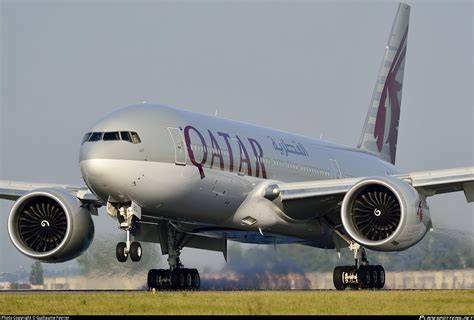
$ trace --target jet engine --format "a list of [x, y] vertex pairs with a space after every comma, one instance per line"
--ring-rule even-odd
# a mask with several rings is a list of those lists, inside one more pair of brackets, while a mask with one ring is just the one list
[[16, 248], [25, 255], [31, 258], [45, 262], [63, 262], [77, 257], [89, 247], [94, 235], [94, 227], [90, 211], [72, 194], [63, 189], [57, 188], [48, 188], [30, 191], [15, 202], [10, 212], [8, 222], [8, 230], [10, 238]]
[[412, 246], [422, 239], [431, 226], [431, 219], [425, 197], [405, 181], [391, 177], [376, 177], [364, 179], [355, 184], [346, 194], [342, 202], [341, 213], [342, 223], [348, 235], [354, 240], [366, 248], [379, 251], [399, 251], [404, 250]]

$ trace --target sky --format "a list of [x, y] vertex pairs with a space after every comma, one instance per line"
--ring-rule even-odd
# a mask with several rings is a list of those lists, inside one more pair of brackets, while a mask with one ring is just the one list
[[[168, 105], [208, 114], [218, 112], [218, 116], [328, 140], [351, 146], [357, 144], [398, 3], [394, 1], [114, 1], [107, 0], [33, 1], [0, 1], [0, 179], [82, 185], [78, 157], [81, 138], [97, 119], [118, 108], [143, 101]], [[404, 172], [471, 166], [474, 162], [473, 132], [474, 112], [472, 93], [473, 55], [473, 5], [471, 1], [408, 1], [411, 12], [396, 165]], [[474, 228], [474, 206], [466, 204], [462, 193], [429, 198], [434, 226], [470, 231]], [[19, 265], [28, 266], [33, 262], [15, 250], [8, 238], [6, 225], [11, 202], [0, 201], [0, 272], [14, 272]], [[215, 268], [225, 263], [221, 254], [185, 248], [182, 257], [188, 267]], [[94, 219], [97, 234], [119, 233], [118, 223], [102, 212]]]

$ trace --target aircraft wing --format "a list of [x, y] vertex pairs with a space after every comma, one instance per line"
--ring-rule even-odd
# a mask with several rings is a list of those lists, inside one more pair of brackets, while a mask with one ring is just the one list
[[[334, 212], [339, 209], [344, 196], [354, 184], [366, 178], [366, 177], [317, 181], [282, 183], [278, 183], [269, 187], [265, 192], [265, 197], [272, 200], [278, 196], [282, 211], [288, 216], [298, 220], [302, 220], [324, 216]], [[474, 167], [418, 172], [393, 176], [392, 177], [404, 180], [422, 194], [428, 197], [433, 195], [451, 192], [464, 191], [467, 202], [474, 202]]]
[[400, 175], [396, 177], [403, 179], [409, 183], [420, 192], [427, 196], [460, 191], [464, 191], [467, 202], [474, 202], [474, 167], [466, 167], [464, 168], [448, 169], [444, 170], [428, 171], [411, 173], [406, 175]]
[[101, 201], [86, 187], [77, 187], [69, 185], [54, 184], [40, 183], [24, 182], [14, 181], [0, 180], [0, 199], [3, 199], [15, 201], [16, 200], [27, 193], [33, 190], [43, 188], [61, 188], [76, 195], [78, 199], [79, 199], [83, 202], [93, 203], [97, 205], [102, 205]]

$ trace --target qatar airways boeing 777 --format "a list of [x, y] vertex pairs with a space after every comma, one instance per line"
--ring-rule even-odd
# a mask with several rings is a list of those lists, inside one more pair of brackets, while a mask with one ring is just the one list
[[108, 214], [117, 220], [127, 240], [116, 245], [117, 261], [139, 261], [142, 255], [141, 242], [159, 243], [163, 255], [168, 255], [169, 269], [149, 270], [148, 288], [166, 289], [200, 288], [200, 278], [197, 270], [184, 268], [180, 260], [180, 252], [183, 246], [222, 252], [226, 258], [228, 240], [260, 244], [298, 243], [319, 248], [339, 250], [347, 246], [354, 254], [354, 265], [334, 268], [334, 284], [337, 289], [352, 288], [382, 288], [386, 280], [383, 266], [369, 264], [364, 248], [380, 251], [401, 251], [417, 244], [432, 227], [427, 198], [442, 193], [463, 191], [468, 202], [474, 202], [474, 167], [402, 174], [395, 166], [410, 6], [400, 3], [388, 41], [358, 146], [353, 148], [289, 133], [160, 105], [144, 104], [134, 105], [115, 111], [97, 122], [84, 137], [80, 149], [80, 168], [86, 187], [0, 181], [0, 198], [15, 201], [8, 218], [9, 236], [15, 247], [26, 256], [45, 262], [62, 262], [75, 258], [87, 249], [93, 239], [94, 227], [91, 215], [97, 215], [97, 207], [105, 206]]

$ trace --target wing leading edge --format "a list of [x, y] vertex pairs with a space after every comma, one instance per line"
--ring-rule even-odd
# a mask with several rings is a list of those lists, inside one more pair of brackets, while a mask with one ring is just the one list
[[[277, 195], [282, 207], [282, 211], [287, 215], [297, 220], [304, 220], [321, 217], [335, 212], [340, 206], [345, 194], [358, 182], [369, 177], [330, 180], [286, 183], [278, 183], [270, 186], [265, 193], [265, 197], [271, 200], [275, 199]], [[474, 167], [465, 167], [463, 168], [417, 172], [392, 176], [394, 178], [401, 179], [409, 184], [426, 197], [452, 192], [464, 191], [467, 202], [474, 202]]]
[[15, 201], [19, 198], [31, 191], [36, 189], [49, 188], [60, 188], [72, 193], [76, 195], [77, 198], [83, 202], [94, 203], [98, 205], [103, 203], [86, 187], [78, 187], [69, 185], [55, 184], [42, 183], [22, 182], [16, 181], [0, 180], [0, 199], [10, 200]]

